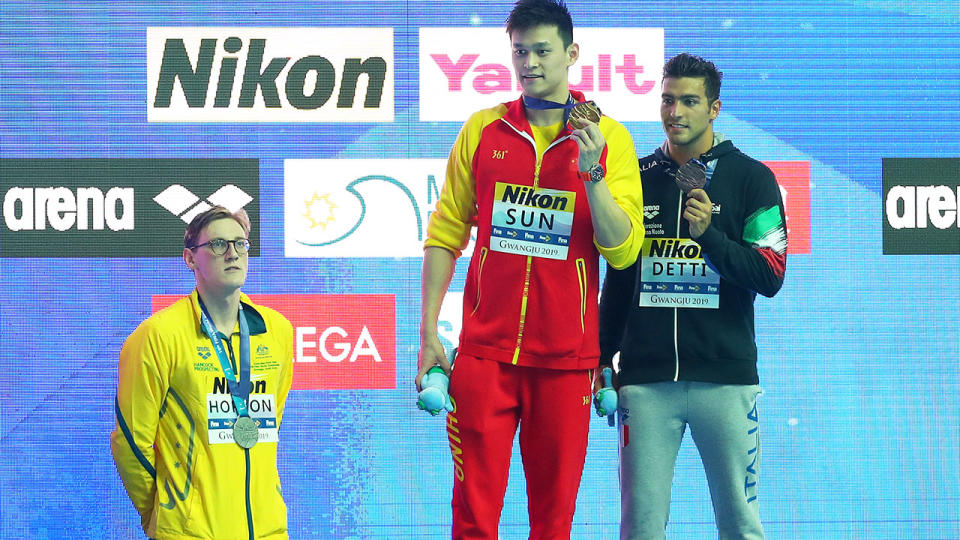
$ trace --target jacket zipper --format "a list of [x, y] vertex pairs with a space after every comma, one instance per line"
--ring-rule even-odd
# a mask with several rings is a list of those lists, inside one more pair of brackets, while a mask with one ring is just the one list
[[250, 496], [250, 475], [251, 471], [250, 460], [250, 449], [246, 448], [244, 449], [246, 470], [245, 487], [246, 516], [247, 518], [248, 532], [249, 540], [254, 540], [254, 529]]
[[[245, 462], [245, 498], [246, 514], [248, 530], [248, 536], [250, 540], [254, 540], [254, 531], [252, 513], [252, 508], [250, 498], [250, 458], [249, 449], [244, 448]], [[233, 333], [227, 341], [231, 363], [235, 372], [239, 372], [233, 352], [232, 343]]]
[[[674, 337], [675, 365], [675, 372], [673, 380], [676, 383], [679, 379], [679, 360], [678, 337], [678, 307], [673, 307], [674, 315]], [[681, 192], [678, 199], [676, 230], [675, 235], [679, 242], [680, 232], [681, 217], [682, 215], [683, 193]]]
[[[520, 353], [523, 335], [528, 297], [533, 256], [527, 256], [522, 297], [521, 302], [521, 307], [516, 345], [511, 363], [517, 365]], [[501, 122], [502, 121], [532, 145], [536, 156], [536, 165], [534, 179], [532, 188], [535, 189], [539, 186], [539, 175], [542, 163], [542, 156], [538, 155], [536, 142], [529, 134], [516, 128], [508, 121], [504, 118], [500, 118]], [[552, 148], [569, 137], [568, 135], [555, 140], [544, 150], [544, 154]]]

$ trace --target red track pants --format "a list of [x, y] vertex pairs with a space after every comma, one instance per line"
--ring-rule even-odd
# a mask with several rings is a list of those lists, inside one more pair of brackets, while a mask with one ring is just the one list
[[521, 453], [526, 480], [531, 539], [569, 539], [577, 495], [585, 459], [590, 415], [591, 373], [587, 370], [558, 370], [524, 367], [462, 355], [457, 358], [450, 385], [450, 392], [455, 408], [447, 417], [447, 429], [454, 465], [453, 519], [452, 534], [453, 539], [496, 539], [508, 476], [513, 440], [519, 423]]

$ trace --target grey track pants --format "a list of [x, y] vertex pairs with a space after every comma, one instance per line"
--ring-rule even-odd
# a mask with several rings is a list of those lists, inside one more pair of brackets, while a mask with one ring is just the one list
[[685, 381], [623, 386], [619, 391], [620, 441], [620, 479], [622, 499], [621, 539], [664, 539], [668, 520], [675, 463], [685, 430], [688, 425], [706, 473], [720, 539], [764, 539], [764, 533], [760, 522], [757, 497], [760, 456], [759, 419], [757, 409], [757, 396], [762, 392], [757, 385], [725, 385]]

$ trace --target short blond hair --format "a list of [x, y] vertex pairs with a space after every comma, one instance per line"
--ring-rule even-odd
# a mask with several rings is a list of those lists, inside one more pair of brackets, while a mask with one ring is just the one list
[[222, 219], [232, 219], [238, 223], [244, 231], [244, 235], [248, 237], [251, 229], [250, 219], [246, 211], [242, 208], [234, 212], [222, 206], [215, 206], [197, 215], [191, 220], [184, 233], [184, 247], [188, 249], [194, 248], [201, 232], [212, 222]]

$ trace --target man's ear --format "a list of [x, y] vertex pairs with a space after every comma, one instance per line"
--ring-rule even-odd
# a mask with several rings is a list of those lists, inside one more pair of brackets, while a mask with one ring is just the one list
[[568, 56], [568, 67], [569, 67], [575, 64], [579, 58], [579, 45], [576, 43], [571, 43], [566, 52]]
[[183, 253], [183, 259], [187, 267], [191, 270], [196, 270], [196, 263], [193, 251], [187, 248], [184, 248]]
[[721, 100], [717, 99], [711, 104], [710, 109], [710, 117], [711, 121], [716, 119], [718, 117], [722, 104]]

